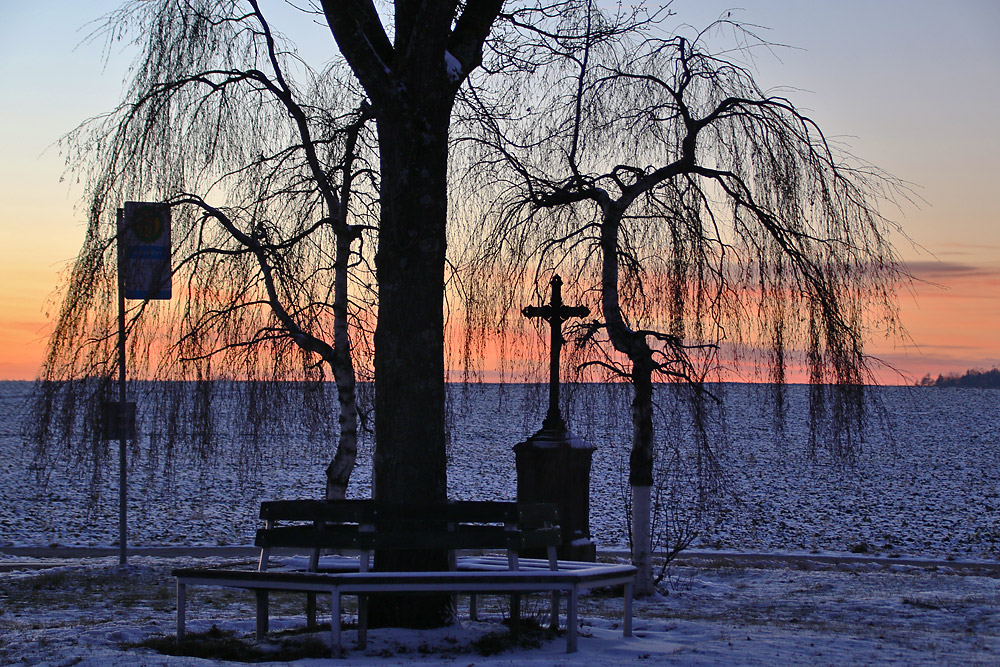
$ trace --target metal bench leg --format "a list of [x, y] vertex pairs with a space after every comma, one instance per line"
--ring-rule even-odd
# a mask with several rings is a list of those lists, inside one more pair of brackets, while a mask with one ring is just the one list
[[368, 612], [368, 595], [358, 595], [358, 645], [359, 649], [364, 650], [367, 646]]
[[312, 628], [316, 626], [316, 592], [308, 592], [306, 600], [306, 611], [307, 627]]
[[521, 596], [518, 592], [511, 595], [510, 608], [510, 622], [511, 634], [515, 639], [519, 636], [520, 627], [521, 605]]
[[267, 590], [255, 590], [257, 603], [256, 606], [257, 610], [256, 619], [256, 637], [258, 641], [263, 640], [268, 631], [269, 621], [269, 599]]
[[567, 653], [571, 653], [577, 651], [578, 620], [577, 611], [579, 594], [577, 586], [574, 585], [571, 589], [569, 594], [567, 606], [567, 626], [566, 630], [567, 644]]
[[341, 637], [340, 594], [338, 589], [331, 590], [331, 653], [333, 658], [339, 658], [342, 656]]
[[471, 621], [478, 621], [478, 612], [477, 595], [474, 593], [470, 594], [469, 612]]
[[177, 640], [183, 639], [185, 632], [186, 610], [186, 585], [178, 579], [176, 592], [177, 598]]
[[624, 599], [623, 637], [632, 637], [633, 603], [633, 584], [629, 582], [625, 584]]

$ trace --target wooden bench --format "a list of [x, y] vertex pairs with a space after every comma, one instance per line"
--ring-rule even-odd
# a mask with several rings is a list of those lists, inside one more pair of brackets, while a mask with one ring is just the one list
[[[269, 591], [295, 591], [307, 593], [306, 615], [308, 624], [315, 624], [315, 595], [328, 594], [331, 598], [331, 643], [334, 657], [341, 655], [341, 598], [346, 595], [358, 596], [358, 647], [365, 648], [367, 637], [367, 595], [375, 593], [469, 593], [471, 619], [477, 618], [476, 593], [511, 595], [511, 619], [515, 624], [520, 615], [519, 602], [521, 593], [542, 592], [552, 593], [551, 624], [557, 628], [560, 595], [567, 596], [567, 653], [577, 650], [578, 595], [593, 587], [624, 585], [624, 636], [631, 636], [633, 566], [556, 561], [555, 548], [561, 540], [555, 505], [473, 501], [460, 501], [430, 506], [386, 506], [363, 500], [329, 501], [265, 501], [260, 510], [266, 526], [257, 532], [256, 545], [262, 548], [257, 571], [226, 568], [185, 568], [176, 570], [178, 639], [185, 633], [187, 586], [208, 585], [242, 588], [255, 591], [257, 600], [257, 634], [260, 639], [268, 631]], [[380, 550], [447, 550], [449, 571], [384, 572], [371, 570], [373, 551]], [[308, 566], [301, 569], [271, 569], [271, 552], [279, 547], [309, 552]], [[319, 558], [323, 550], [358, 552], [358, 557]], [[521, 551], [546, 549], [548, 559], [520, 558]], [[459, 555], [466, 551], [502, 551], [504, 555]]]
[[[359, 559], [326, 564], [325, 570], [369, 572], [372, 567], [372, 555], [375, 550], [427, 550], [448, 551], [448, 570], [459, 570], [459, 550], [506, 550], [508, 569], [518, 570], [521, 551], [546, 551], [550, 569], [557, 570], [556, 551], [561, 539], [557, 505], [550, 503], [519, 504], [511, 502], [479, 501], [456, 501], [433, 505], [376, 506], [371, 500], [317, 501], [266, 501], [261, 507], [260, 517], [265, 521], [265, 528], [258, 530], [255, 543], [262, 549], [258, 571], [267, 570], [271, 548], [310, 549], [312, 553], [307, 570], [317, 572], [320, 550], [350, 550], [359, 552]], [[258, 637], [267, 632], [267, 592], [258, 592]], [[366, 626], [367, 598], [361, 597], [358, 602], [362, 647]], [[518, 594], [511, 594], [511, 619], [516, 631], [520, 613]], [[315, 622], [315, 595], [307, 595], [307, 618], [310, 625]], [[558, 593], [553, 593], [552, 629], [558, 628]], [[470, 616], [476, 620], [476, 595], [470, 594]], [[472, 561], [463, 560], [462, 569], [472, 568]]]

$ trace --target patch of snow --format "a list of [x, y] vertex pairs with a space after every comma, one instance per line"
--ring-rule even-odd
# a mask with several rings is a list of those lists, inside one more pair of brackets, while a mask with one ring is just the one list
[[[771, 431], [771, 414], [760, 386], [730, 385], [719, 390], [729, 408], [722, 425], [710, 425], [710, 437], [719, 449], [731, 491], [693, 547], [737, 552], [843, 554], [965, 560], [1000, 561], [1000, 430], [1000, 390], [948, 390], [895, 387], [870, 390], [883, 398], [894, 427], [894, 441], [873, 429], [854, 466], [841, 465], [821, 452], [808, 455], [807, 387], [788, 387], [788, 422], [782, 434]], [[202, 546], [252, 544], [261, 500], [323, 497], [330, 445], [293, 430], [276, 437], [258, 454], [247, 455], [240, 439], [245, 414], [220, 407], [220, 454], [206, 461], [180, 443], [171, 478], [162, 455], [152, 453], [148, 433], [157, 430], [146, 422], [140, 430], [145, 434], [132, 452], [129, 501], [130, 546]], [[21, 407], [32, 383], [0, 382], [0, 544], [7, 546], [113, 546], [117, 537], [117, 457], [110, 455], [101, 473], [100, 502], [88, 508], [89, 469], [58, 454], [45, 481], [32, 474], [33, 448], [22, 438]], [[449, 495], [454, 499], [516, 499], [516, 475], [512, 447], [539, 429], [548, 402], [546, 385], [474, 385], [450, 387]], [[591, 471], [590, 533], [599, 550], [624, 549], [628, 544], [621, 488], [626, 484], [630, 433], [628, 387], [564, 386], [566, 420], [580, 439], [596, 447]], [[372, 441], [362, 432], [356, 468], [348, 490], [348, 497], [370, 497]], [[672, 415], [668, 396], [656, 425], [659, 440], [684, 446], [691, 434], [683, 414]]]
[[[343, 639], [348, 652], [343, 665], [409, 664], [504, 665], [616, 665], [644, 661], [684, 665], [863, 664], [993, 664], [1000, 649], [1000, 578], [948, 575], [918, 567], [903, 572], [816, 571], [804, 566], [769, 569], [674, 567], [659, 594], [635, 602], [634, 637], [621, 637], [621, 598], [597, 595], [581, 597], [579, 652], [566, 655], [564, 636], [546, 640], [537, 648], [509, 650], [485, 657], [470, 651], [473, 640], [503, 630], [503, 599], [481, 599], [482, 620], [434, 630], [370, 629], [368, 649], [358, 650], [354, 630], [344, 630]], [[123, 569], [108, 558], [53, 570], [0, 573], [0, 588], [6, 597], [0, 615], [0, 664], [53, 665], [136, 665], [185, 667], [232, 664], [214, 660], [168, 656], [124, 645], [176, 633], [171, 568], [210, 564], [204, 559], [142, 557]], [[191, 597], [187, 620], [192, 633], [215, 627], [235, 632], [253, 644], [253, 594], [201, 587]], [[300, 627], [304, 623], [300, 598], [291, 598], [272, 615], [272, 631]], [[548, 605], [543, 596], [530, 596], [521, 602], [527, 614], [543, 614]], [[305, 659], [281, 664], [308, 667], [331, 664], [324, 659]], [[458, 605], [463, 614], [467, 609], [464, 598]]]

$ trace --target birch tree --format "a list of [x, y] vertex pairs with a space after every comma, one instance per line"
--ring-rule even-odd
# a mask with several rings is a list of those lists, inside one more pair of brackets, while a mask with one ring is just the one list
[[[258, 433], [266, 420], [301, 419], [322, 438], [337, 433], [337, 445], [327, 472], [326, 497], [343, 498], [357, 452], [358, 407], [352, 338], [364, 349], [370, 346], [371, 294], [371, 253], [363, 250], [376, 228], [378, 186], [371, 107], [338, 63], [317, 72], [298, 59], [292, 47], [273, 31], [256, 2], [144, 3], [132, 3], [110, 16], [98, 35], [113, 41], [132, 34], [141, 50], [125, 102], [113, 112], [85, 123], [62, 141], [70, 164], [86, 183], [89, 227], [52, 335], [37, 397], [39, 442], [65, 439], [79, 399], [96, 400], [105, 395], [117, 361], [114, 314], [117, 295], [115, 210], [126, 199], [152, 199], [173, 209], [173, 281], [178, 297], [174, 302], [134, 302], [129, 311], [127, 334], [132, 374], [139, 379], [193, 380], [200, 386], [192, 395], [206, 397], [197, 410], [181, 410], [178, 401], [195, 399], [172, 393], [177, 384], [163, 383], [159, 404], [174, 436], [183, 428], [205, 435], [211, 432], [211, 396], [216, 379], [248, 380], [236, 402], [246, 407], [252, 433]], [[304, 381], [303, 411], [273, 406], [287, 380]], [[326, 417], [322, 399], [327, 372], [335, 379], [339, 408], [335, 426]], [[96, 444], [95, 422], [87, 416], [85, 442]], [[210, 438], [203, 436], [202, 449], [211, 448]]]
[[[399, 2], [379, 9], [369, 0], [318, 3], [302, 10], [329, 28], [332, 66], [316, 72], [269, 25], [257, 0], [149, 0], [130, 3], [110, 17], [105, 34], [112, 43], [122, 37], [134, 38], [142, 52], [125, 102], [115, 113], [92, 122], [69, 138], [71, 157], [88, 186], [90, 229], [72, 277], [42, 378], [45, 390], [39, 402], [40, 432], [46, 433], [56, 413], [71, 421], [79, 384], [61, 380], [98, 377], [97, 386], [106, 386], [113, 357], [113, 327], [105, 305], [114, 302], [111, 219], [115, 203], [125, 198], [161, 200], [176, 208], [175, 277], [187, 296], [175, 306], [145, 303], [132, 309], [129, 334], [134, 357], [153, 360], [162, 377], [197, 380], [203, 386], [194, 395], [210, 396], [211, 379], [233, 373], [239, 378], [306, 379], [321, 388], [323, 368], [332, 368], [343, 400], [354, 384], [348, 325], [362, 343], [374, 322], [375, 431], [374, 498], [385, 503], [437, 502], [446, 500], [443, 306], [450, 118], [457, 91], [481, 62], [483, 44], [500, 12], [501, 0]], [[446, 596], [427, 605], [392, 603], [372, 608], [372, 621], [434, 626], [451, 618]], [[349, 400], [342, 402], [341, 447], [329, 473], [345, 477], [354, 463], [348, 442], [357, 423]], [[407, 569], [445, 566], [446, 553], [404, 559]], [[400, 554], [377, 555], [376, 568], [398, 568]], [[166, 352], [149, 355], [154, 334], [174, 343]], [[377, 252], [351, 251], [351, 244], [367, 239]]]
[[[579, 334], [590, 349], [581, 366], [601, 369], [632, 384], [632, 444], [629, 464], [632, 510], [633, 561], [639, 569], [637, 592], [648, 595], [653, 589], [650, 513], [657, 436], [654, 430], [654, 382], [682, 383], [691, 387], [693, 420], [702, 421], [709, 397], [705, 381], [734, 375], [784, 384], [790, 362], [808, 369], [814, 439], [849, 457], [864, 419], [863, 385], [873, 380], [863, 341], [873, 332], [898, 327], [894, 293], [906, 276], [889, 239], [898, 229], [880, 214], [880, 206], [906, 194], [899, 182], [833, 146], [817, 125], [788, 99], [759, 89], [750, 69], [735, 59], [760, 42], [752, 32], [726, 18], [691, 38], [662, 31], [663, 15], [637, 22], [634, 16], [607, 15], [586, 1], [554, 31], [537, 35], [536, 67], [522, 67], [517, 76], [522, 107], [512, 113], [509, 90], [476, 90], [479, 163], [495, 167], [496, 197], [507, 201], [507, 212], [491, 233], [537, 250], [533, 253], [507, 246], [496, 250], [498, 256], [520, 256], [523, 262], [572, 272], [601, 315]], [[698, 426], [694, 453], [702, 497], [710, 496], [720, 473], [716, 452]], [[713, 53], [707, 36], [727, 29], [741, 49]]]

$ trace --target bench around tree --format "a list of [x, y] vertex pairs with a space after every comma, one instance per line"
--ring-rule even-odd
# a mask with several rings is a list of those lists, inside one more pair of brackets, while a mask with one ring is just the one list
[[[476, 594], [511, 594], [511, 618], [515, 624], [520, 614], [519, 603], [521, 593], [547, 592], [552, 594], [551, 624], [558, 628], [559, 596], [567, 597], [567, 653], [577, 649], [578, 596], [592, 588], [620, 585], [624, 587], [623, 636], [631, 636], [633, 566], [556, 560], [554, 550], [561, 540], [556, 507], [551, 504], [520, 504], [507, 502], [457, 501], [431, 506], [378, 506], [367, 500], [323, 501], [302, 500], [264, 502], [260, 511], [266, 527], [258, 531], [255, 543], [262, 549], [258, 569], [206, 568], [176, 568], [178, 640], [185, 636], [186, 594], [188, 586], [207, 585], [241, 588], [256, 591], [258, 639], [267, 632], [269, 612], [268, 595], [270, 591], [306, 592], [308, 624], [315, 624], [315, 597], [318, 593], [331, 596], [331, 639], [333, 655], [341, 655], [341, 597], [358, 596], [358, 647], [365, 648], [367, 636], [367, 595], [375, 593], [433, 593], [470, 594], [470, 618], [476, 619]], [[371, 570], [373, 551], [380, 550], [448, 550], [450, 570], [433, 572], [388, 572]], [[271, 553], [275, 547], [309, 551], [310, 557], [306, 570], [269, 569]], [[320, 552], [324, 550], [358, 552], [358, 558], [323, 559], [321, 568]], [[521, 558], [522, 552], [546, 550], [548, 559]], [[459, 555], [460, 551], [504, 551], [505, 555]]]

